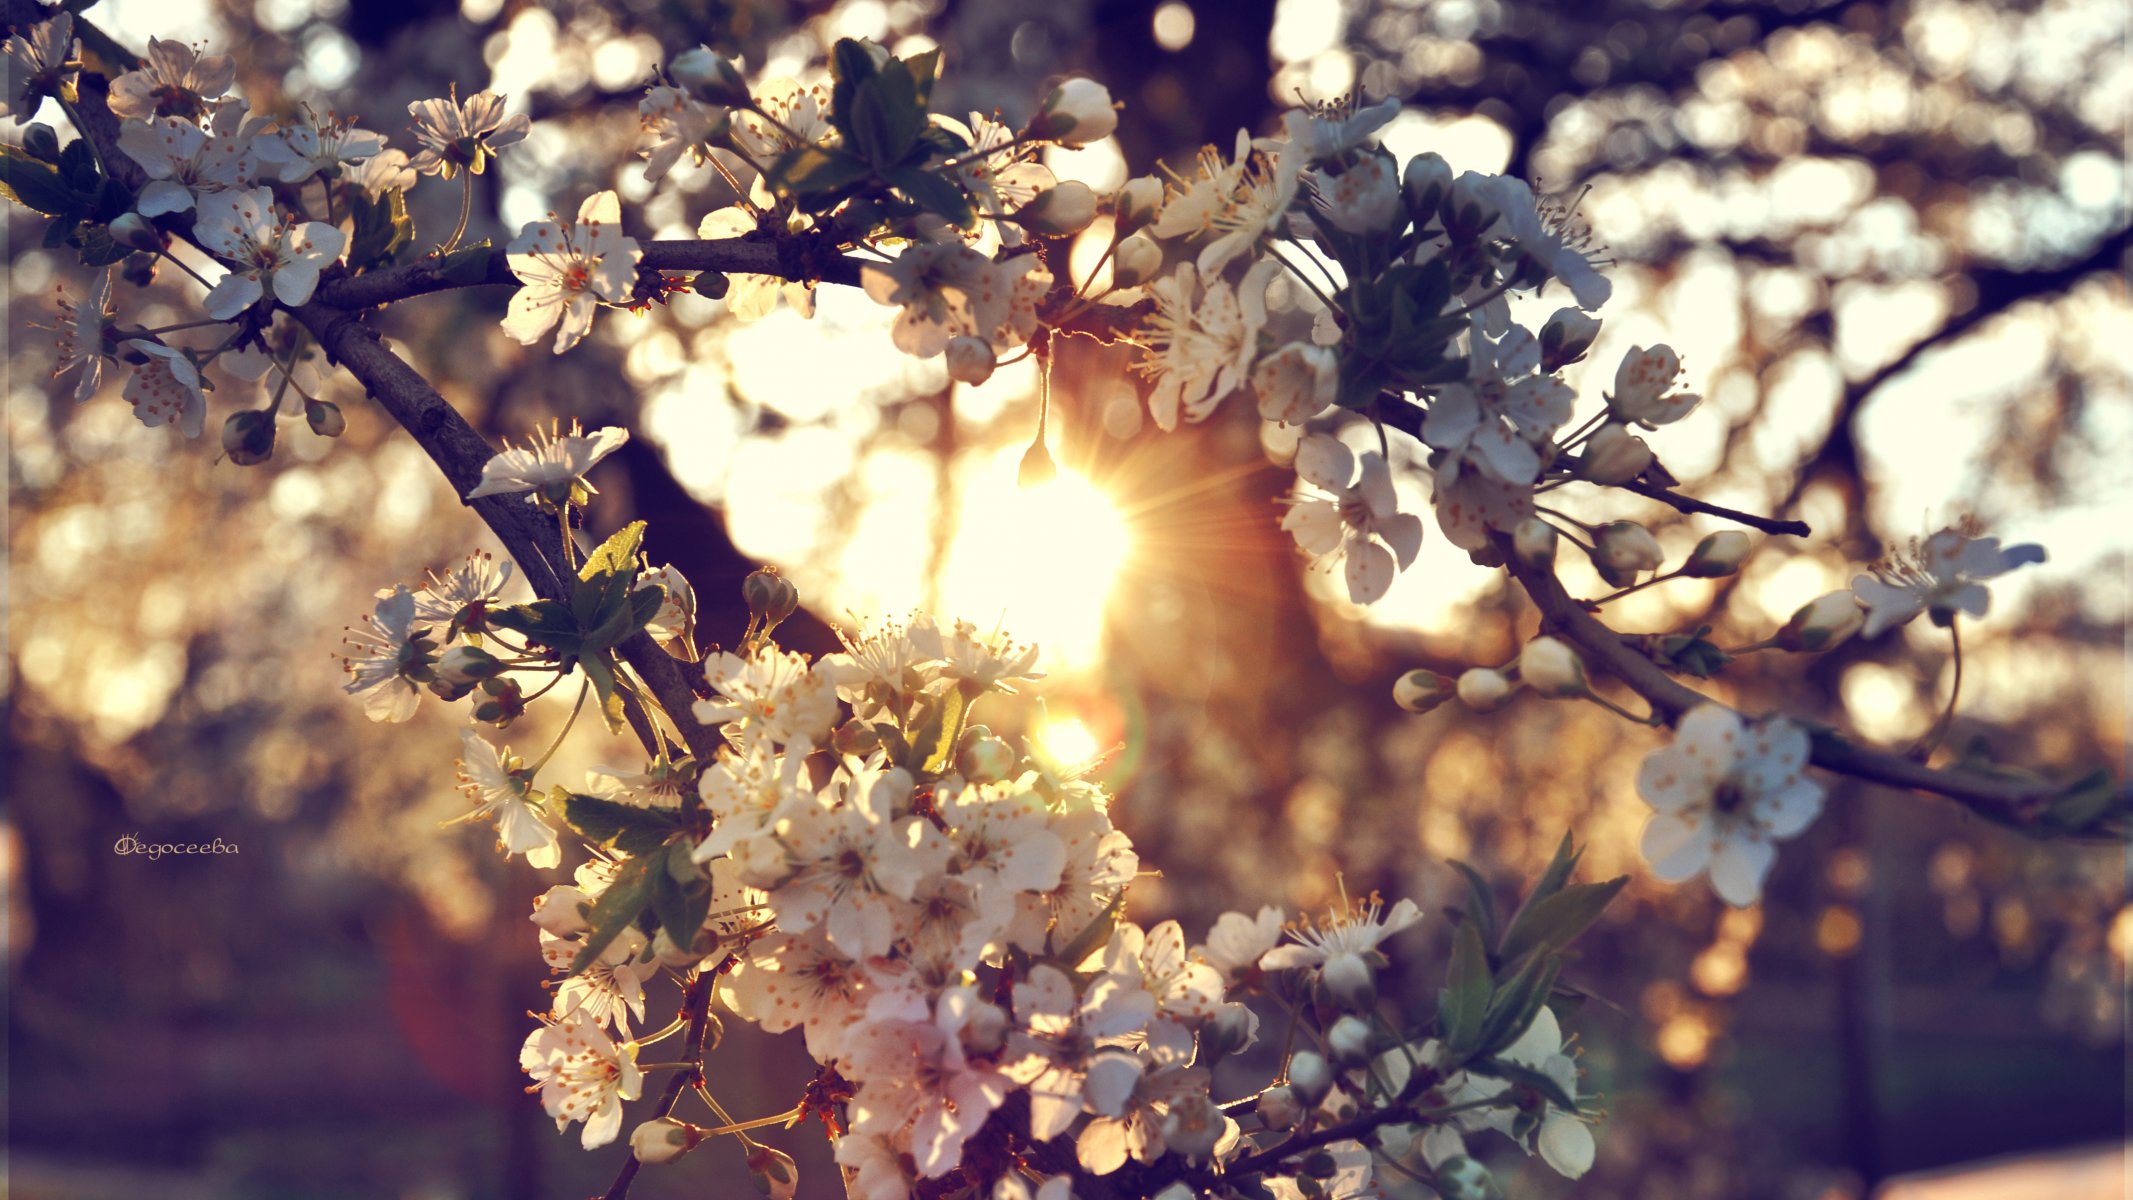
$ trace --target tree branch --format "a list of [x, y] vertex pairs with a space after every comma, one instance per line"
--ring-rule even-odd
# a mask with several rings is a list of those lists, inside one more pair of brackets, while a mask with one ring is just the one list
[[[690, 273], [705, 271], [769, 275], [792, 280], [859, 286], [861, 260], [842, 255], [834, 241], [821, 234], [804, 234], [781, 239], [758, 235], [709, 240], [670, 240], [644, 242], [640, 271]], [[317, 299], [335, 307], [350, 309], [372, 308], [421, 295], [468, 286], [518, 285], [503, 248], [492, 248], [478, 271], [464, 265], [448, 278], [441, 258], [436, 257], [321, 283]]]
[[[2050, 784], [2008, 778], [1967, 770], [1930, 767], [1904, 757], [1858, 744], [1837, 733], [1817, 731], [1812, 740], [1811, 763], [1830, 771], [1892, 786], [1945, 796], [1995, 821], [2020, 826], [2032, 825], [2058, 789]], [[1506, 536], [1495, 538], [1512, 574], [1531, 597], [1551, 630], [1575, 645], [1589, 663], [1606, 671], [1642, 697], [1668, 725], [1675, 725], [1690, 708], [1715, 701], [1676, 680], [1574, 600], [1551, 571], [1525, 566], [1513, 552]]]

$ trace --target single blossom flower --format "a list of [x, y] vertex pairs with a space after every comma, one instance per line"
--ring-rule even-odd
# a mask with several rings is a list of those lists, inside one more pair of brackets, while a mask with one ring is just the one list
[[121, 75], [111, 82], [109, 105], [112, 114], [123, 119], [145, 119], [158, 116], [196, 119], [206, 110], [207, 102], [223, 95], [235, 81], [235, 62], [229, 55], [206, 55], [183, 43], [150, 37], [144, 67]]
[[624, 304], [633, 296], [637, 265], [643, 254], [636, 241], [621, 234], [619, 199], [614, 191], [603, 191], [585, 199], [574, 222], [551, 220], [531, 223], [507, 246], [507, 262], [522, 286], [512, 299], [502, 326], [507, 334], [526, 346], [538, 341], [550, 328], [557, 328], [554, 352], [560, 355], [589, 333], [595, 308], [599, 303]]
[[469, 500], [485, 496], [526, 492], [548, 493], [559, 488], [569, 491], [580, 486], [596, 495], [596, 490], [582, 478], [593, 466], [628, 442], [628, 430], [618, 427], [604, 427], [587, 436], [575, 421], [569, 434], [561, 434], [554, 425], [545, 430], [538, 427], [526, 448], [506, 448], [484, 464], [482, 479], [467, 495]]
[[1374, 895], [1357, 904], [1347, 904], [1320, 923], [1303, 925], [1290, 931], [1292, 943], [1276, 947], [1260, 958], [1260, 968], [1270, 971], [1302, 968], [1317, 973], [1335, 959], [1348, 955], [1361, 957], [1374, 952], [1382, 941], [1420, 921], [1422, 913], [1412, 900], [1402, 899], [1386, 912], [1380, 899]]
[[1892, 554], [1853, 580], [1853, 593], [1868, 610], [1861, 636], [1871, 638], [1910, 621], [1921, 613], [1929, 613], [1936, 624], [1950, 626], [1958, 612], [1982, 618], [1989, 609], [1990, 593], [1983, 583], [2024, 565], [2043, 562], [2047, 553], [2041, 545], [2029, 544], [2002, 547], [1997, 538], [1982, 536], [1980, 527], [1968, 522], [1936, 532], [1921, 544], [1914, 538], [1907, 553]]
[[521, 1068], [535, 1081], [545, 1110], [555, 1119], [559, 1132], [575, 1121], [585, 1122], [580, 1142], [587, 1150], [611, 1143], [620, 1133], [623, 1101], [639, 1098], [644, 1077], [636, 1062], [637, 1046], [633, 1041], [617, 1045], [588, 1013], [576, 1012], [563, 1020], [546, 1022], [526, 1039], [520, 1054]]
[[70, 300], [62, 287], [57, 302], [61, 323], [56, 327], [58, 360], [53, 373], [55, 377], [72, 370], [79, 370], [75, 388], [75, 399], [78, 404], [91, 397], [102, 384], [104, 361], [110, 357], [110, 345], [105, 336], [116, 313], [111, 304], [111, 271], [107, 268], [95, 271], [82, 300]]
[[745, 658], [725, 651], [705, 658], [704, 674], [716, 698], [697, 701], [692, 709], [698, 721], [711, 725], [739, 721], [779, 742], [810, 741], [821, 745], [838, 715], [834, 678], [811, 670], [806, 656], [766, 646]]
[[1775, 855], [1775, 842], [1797, 836], [1820, 814], [1823, 789], [1803, 774], [1809, 755], [1809, 738], [1799, 726], [1779, 716], [1751, 725], [1724, 706], [1706, 703], [1690, 711], [1680, 722], [1673, 744], [1646, 757], [1637, 778], [1638, 792], [1655, 811], [1642, 836], [1642, 851], [1657, 878], [1676, 883], [1708, 870], [1714, 890], [1730, 904], [1742, 908], [1756, 902]]
[[460, 623], [463, 627], [479, 629], [488, 608], [496, 603], [515, 566], [508, 558], [500, 562], [486, 551], [468, 555], [464, 563], [441, 576], [431, 571], [428, 585], [416, 594], [416, 620], [424, 624], [445, 625]]
[[1527, 182], [1510, 176], [1482, 176], [1475, 191], [1485, 211], [1491, 211], [1500, 219], [1490, 236], [1508, 240], [1515, 256], [1565, 284], [1580, 307], [1590, 312], [1602, 306], [1611, 294], [1611, 282], [1598, 272], [1590, 231], [1568, 210], [1552, 202], [1538, 201]]
[[136, 339], [125, 343], [126, 348], [147, 357], [136, 366], [124, 392], [125, 398], [133, 404], [136, 417], [150, 428], [173, 423], [188, 438], [199, 437], [204, 427], [206, 404], [197, 367], [183, 351], [158, 342]]
[[1153, 382], [1148, 402], [1151, 415], [1161, 430], [1174, 429], [1181, 412], [1190, 422], [1204, 419], [1248, 378], [1258, 352], [1258, 337], [1267, 320], [1266, 287], [1279, 265], [1270, 259], [1255, 263], [1235, 289], [1212, 274], [1204, 276], [1192, 263], [1181, 263], [1174, 272], [1148, 286], [1154, 308], [1139, 336], [1148, 353], [1135, 364]]
[[6, 42], [6, 55], [8, 88], [0, 98], [0, 116], [10, 116], [26, 122], [44, 97], [58, 95], [74, 73], [75, 45], [71, 13], [60, 12], [48, 20], [11, 35]]
[[523, 852], [529, 865], [542, 869], [553, 869], [561, 863], [559, 839], [530, 797], [531, 775], [507, 749], [501, 750], [471, 729], [461, 730], [460, 787], [479, 806], [459, 821], [493, 820], [506, 857]]
[[218, 104], [206, 130], [189, 118], [163, 117], [125, 121], [118, 136], [119, 148], [141, 166], [149, 180], [136, 199], [134, 210], [147, 217], [195, 209], [201, 199], [218, 193], [247, 191], [256, 183], [258, 160], [253, 147], [263, 121], [250, 117], [247, 103], [235, 98]]
[[321, 116], [307, 106], [300, 106], [297, 116], [282, 125], [275, 135], [258, 139], [255, 148], [259, 160], [284, 183], [298, 183], [316, 175], [329, 181], [340, 176], [345, 166], [363, 163], [385, 150], [385, 139], [379, 134], [357, 128], [352, 120], [329, 114]]
[[693, 165], [701, 165], [710, 157], [709, 141], [724, 131], [731, 121], [727, 110], [698, 101], [681, 88], [661, 85], [650, 87], [639, 105], [642, 147], [646, 160], [644, 179], [658, 183], [687, 154]]
[[1665, 344], [1648, 347], [1634, 346], [1626, 353], [1617, 371], [1613, 393], [1608, 400], [1610, 410], [1623, 420], [1654, 428], [1680, 420], [1700, 403], [1700, 395], [1673, 390], [1680, 374], [1681, 366], [1678, 354]]
[[300, 222], [276, 212], [270, 191], [263, 187], [241, 192], [222, 192], [200, 199], [194, 231], [200, 242], [228, 263], [231, 269], [202, 302], [210, 317], [228, 321], [255, 305], [270, 288], [278, 302], [294, 308], [308, 302], [316, 289], [322, 269], [336, 262], [346, 245], [347, 233], [323, 222]]
[[415, 623], [416, 599], [404, 585], [379, 594], [373, 613], [366, 616], [364, 627], [350, 629], [349, 647], [355, 652], [343, 657], [350, 679], [343, 689], [351, 695], [370, 693], [365, 700], [365, 713], [372, 721], [398, 723], [411, 719], [419, 704], [421, 691], [409, 674], [426, 666], [427, 648]]
[[524, 114], [504, 116], [506, 97], [489, 91], [481, 91], [461, 102], [456, 99], [456, 85], [447, 97], [412, 102], [408, 109], [419, 148], [407, 165], [420, 174], [434, 174], [448, 180], [461, 170], [480, 175], [495, 152], [523, 140], [530, 130], [530, 118]]
[[1331, 493], [1321, 497], [1302, 492], [1292, 500], [1281, 524], [1325, 569], [1343, 563], [1348, 594], [1355, 604], [1370, 604], [1384, 596], [1398, 570], [1410, 567], [1419, 551], [1424, 532], [1419, 517], [1399, 512], [1390, 472], [1382, 456], [1373, 450], [1357, 458], [1336, 437], [1314, 433], [1300, 443], [1295, 463], [1301, 479]]

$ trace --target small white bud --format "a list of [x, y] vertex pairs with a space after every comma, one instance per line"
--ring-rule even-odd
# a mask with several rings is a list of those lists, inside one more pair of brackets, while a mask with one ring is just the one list
[[1210, 1064], [1222, 1058], [1247, 1048], [1257, 1039], [1257, 1016], [1248, 1006], [1235, 1002], [1228, 1002], [1218, 1009], [1201, 1034], [1198, 1060]]
[[1495, 202], [1488, 189], [1489, 177], [1470, 171], [1462, 174], [1452, 183], [1449, 197], [1444, 206], [1444, 214], [1447, 230], [1459, 242], [1472, 242], [1497, 221], [1498, 214]]
[[1330, 408], [1339, 396], [1339, 357], [1331, 348], [1302, 342], [1292, 342], [1265, 356], [1254, 366], [1250, 376], [1262, 418], [1285, 425], [1300, 425]]
[[1489, 712], [1501, 707], [1510, 699], [1515, 685], [1503, 672], [1489, 668], [1472, 668], [1461, 674], [1457, 684], [1457, 693], [1462, 703], [1475, 712]]
[[1543, 373], [1551, 373], [1582, 359], [1598, 336], [1601, 320], [1575, 307], [1564, 307], [1553, 314], [1542, 328], [1540, 339]]
[[1453, 177], [1450, 166], [1441, 156], [1433, 151], [1410, 158], [1403, 173], [1403, 185], [1411, 214], [1418, 225], [1429, 222], [1437, 213], [1451, 189]]
[[1519, 562], [1528, 567], [1538, 570], [1552, 570], [1557, 550], [1559, 538], [1557, 530], [1538, 515], [1522, 519], [1513, 530], [1513, 550]]
[[1140, 176], [1132, 179], [1122, 186], [1114, 199], [1114, 223], [1121, 237], [1136, 231], [1154, 220], [1164, 198], [1164, 186], [1160, 179], [1153, 176]]
[[945, 362], [950, 377], [959, 382], [973, 386], [981, 385], [989, 379], [995, 368], [996, 361], [992, 348], [981, 338], [966, 335], [950, 339], [945, 349]]
[[1336, 1061], [1349, 1069], [1367, 1064], [1371, 1056], [1371, 1031], [1368, 1022], [1353, 1013], [1338, 1018], [1327, 1032], [1327, 1044]]
[[1492, 1196], [1500, 1196], [1490, 1173], [1485, 1167], [1473, 1158], [1462, 1155], [1444, 1162], [1436, 1168], [1435, 1176], [1437, 1188], [1445, 1200], [1487, 1200]]
[[1410, 713], [1421, 714], [1432, 711], [1453, 696], [1457, 684], [1451, 678], [1423, 669], [1406, 672], [1394, 682], [1393, 697], [1397, 705]]
[[641, 1123], [633, 1132], [630, 1139], [631, 1149], [638, 1161], [651, 1165], [668, 1163], [684, 1155], [702, 1140], [706, 1131], [690, 1123], [668, 1117]]
[[1079, 232], [1092, 222], [1097, 212], [1097, 200], [1094, 191], [1081, 181], [1069, 180], [1041, 192], [1028, 204], [1014, 214], [1012, 219], [1034, 234], [1060, 236]]
[[127, 212], [112, 220], [109, 225], [109, 233], [113, 241], [120, 245], [139, 250], [160, 250], [164, 243], [163, 236], [149, 219], [136, 212]]
[[1108, 92], [1102, 85], [1090, 79], [1077, 77], [1064, 82], [1047, 97], [1029, 126], [1028, 135], [1033, 139], [1055, 140], [1068, 147], [1080, 147], [1110, 135], [1117, 126], [1118, 116]]
[[699, 100], [729, 107], [746, 105], [751, 101], [745, 79], [735, 64], [705, 46], [699, 46], [676, 57], [668, 66], [669, 75]]
[[1163, 256], [1161, 247], [1144, 232], [1135, 232], [1123, 238], [1114, 251], [1112, 267], [1114, 286], [1121, 288], [1136, 287], [1154, 277], [1161, 269]]
[[1267, 1089], [1260, 1094], [1256, 1108], [1257, 1114], [1268, 1129], [1280, 1131], [1292, 1129], [1303, 1119], [1304, 1111], [1293, 1090], [1287, 1086], [1275, 1086]]
[[1596, 534], [1594, 561], [1599, 566], [1618, 575], [1631, 576], [1637, 573], [1656, 569], [1664, 559], [1661, 548], [1649, 530], [1635, 522], [1617, 521], [1600, 526]]
[[471, 684], [500, 674], [505, 668], [503, 664], [481, 648], [463, 644], [452, 646], [441, 655], [434, 669], [439, 677], [449, 683], [457, 685]]
[[1777, 644], [1787, 651], [1815, 653], [1831, 649], [1852, 637], [1863, 626], [1866, 614], [1850, 590], [1840, 590], [1820, 597], [1799, 609], [1775, 637]]
[[1727, 530], [1711, 534], [1700, 541], [1689, 557], [1682, 570], [1685, 575], [1695, 578], [1713, 578], [1731, 575], [1738, 571], [1751, 547], [1750, 539], [1743, 531]]
[[535, 899], [533, 912], [530, 918], [538, 927], [556, 937], [565, 938], [572, 937], [591, 929], [586, 914], [592, 900], [580, 889], [570, 885], [556, 885]]
[[1367, 1010], [1376, 1003], [1375, 973], [1363, 957], [1353, 952], [1344, 952], [1335, 955], [1324, 964], [1319, 978], [1327, 995], [1336, 1003], [1352, 1011]]
[[751, 1145], [745, 1162], [757, 1191], [767, 1200], [793, 1200], [797, 1191], [797, 1170], [795, 1162], [789, 1155], [761, 1143]]
[[1290, 1059], [1288, 1074], [1289, 1086], [1299, 1101], [1309, 1108], [1315, 1108], [1329, 1094], [1334, 1081], [1332, 1069], [1324, 1057], [1314, 1051], [1297, 1051]]
[[1553, 637], [1540, 637], [1529, 642], [1522, 650], [1519, 661], [1520, 678], [1539, 694], [1550, 699], [1583, 695], [1589, 690], [1580, 658], [1568, 645]]
[[966, 1050], [981, 1056], [990, 1055], [1005, 1046], [1009, 1023], [1008, 1015], [998, 1006], [987, 1002], [974, 1006], [961, 1032], [961, 1041]]
[[1579, 469], [1580, 476], [1594, 483], [1612, 485], [1626, 483], [1634, 479], [1652, 464], [1653, 455], [1647, 444], [1640, 438], [1630, 433], [1625, 425], [1609, 422], [1596, 431], [1587, 443]]

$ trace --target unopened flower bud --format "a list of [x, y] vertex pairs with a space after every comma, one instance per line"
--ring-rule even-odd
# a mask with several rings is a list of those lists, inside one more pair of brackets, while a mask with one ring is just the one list
[[743, 596], [753, 618], [764, 623], [766, 631], [789, 617], [798, 605], [797, 589], [781, 576], [774, 567], [763, 567], [747, 576], [743, 584]]
[[1289, 1063], [1288, 1082], [1297, 1099], [1308, 1108], [1316, 1108], [1329, 1094], [1334, 1081], [1332, 1069], [1324, 1057], [1315, 1052], [1306, 1050], [1293, 1053]]
[[114, 243], [136, 250], [157, 251], [163, 249], [164, 237], [148, 218], [136, 212], [127, 212], [113, 219], [107, 229]]
[[1204, 1065], [1209, 1065], [1250, 1046], [1256, 1039], [1257, 1017], [1249, 1007], [1241, 1003], [1229, 1002], [1219, 1007], [1202, 1032], [1196, 1061]]
[[751, 100], [744, 77], [734, 63], [705, 46], [700, 46], [675, 57], [669, 65], [669, 74], [674, 81], [684, 87], [697, 99], [708, 103], [732, 107], [746, 106]]
[[1626, 581], [1637, 573], [1656, 569], [1664, 559], [1656, 538], [1644, 527], [1631, 521], [1614, 521], [1599, 527], [1595, 535], [1594, 562], [1612, 582], [1619, 576]]
[[1027, 133], [1031, 139], [1055, 140], [1068, 147], [1080, 147], [1110, 135], [1117, 126], [1118, 116], [1108, 92], [1102, 85], [1090, 79], [1077, 77], [1066, 81], [1052, 91], [1031, 121]]
[[232, 415], [225, 423], [222, 432], [222, 443], [226, 455], [235, 464], [249, 466], [267, 461], [272, 455], [276, 431], [274, 415], [264, 410], [247, 410]]
[[1778, 646], [1788, 651], [1815, 653], [1831, 649], [1852, 637], [1863, 625], [1866, 613], [1850, 590], [1840, 590], [1820, 597], [1799, 609], [1774, 637]]
[[1210, 1156], [1226, 1129], [1225, 1117], [1205, 1091], [1190, 1091], [1171, 1101], [1163, 1125], [1163, 1141], [1167, 1148], [1190, 1161], [1200, 1161]]
[[1580, 658], [1568, 645], [1553, 637], [1540, 637], [1529, 642], [1522, 650], [1519, 661], [1520, 678], [1539, 694], [1549, 698], [1562, 698], [1583, 695], [1589, 690]]
[[1118, 244], [1114, 252], [1112, 267], [1114, 285], [1120, 288], [1139, 286], [1155, 276], [1161, 269], [1163, 256], [1161, 247], [1144, 232], [1136, 232], [1123, 238]]
[[1160, 179], [1153, 176], [1139, 176], [1130, 180], [1119, 189], [1114, 201], [1114, 224], [1120, 237], [1126, 237], [1154, 220], [1164, 198], [1164, 187]]
[[679, 1158], [704, 1139], [706, 1130], [690, 1123], [669, 1117], [665, 1117], [640, 1124], [633, 1132], [630, 1139], [632, 1152], [638, 1161], [651, 1165], [663, 1164]]
[[1592, 482], [1610, 485], [1627, 483], [1643, 473], [1652, 463], [1653, 455], [1647, 444], [1621, 424], [1610, 422], [1601, 426], [1587, 442], [1579, 468], [1579, 476]]
[[1415, 669], [1404, 674], [1395, 681], [1393, 697], [1397, 705], [1411, 713], [1422, 714], [1432, 711], [1453, 696], [1457, 684], [1451, 678], [1423, 669]]
[[730, 278], [722, 272], [706, 270], [697, 274], [691, 279], [690, 290], [708, 299], [723, 299], [730, 290]]
[[1448, 163], [1434, 151], [1415, 156], [1407, 162], [1403, 174], [1403, 186], [1410, 212], [1418, 226], [1425, 224], [1436, 216], [1451, 188], [1453, 177]]
[[1269, 1130], [1283, 1131], [1295, 1128], [1303, 1118], [1304, 1111], [1293, 1090], [1287, 1086], [1275, 1086], [1267, 1089], [1260, 1094], [1256, 1107], [1257, 1114]]
[[1700, 541], [1682, 568], [1682, 573], [1692, 578], [1712, 578], [1728, 576], [1738, 571], [1751, 547], [1750, 540], [1745, 533], [1735, 530], [1727, 530], [1711, 534]]
[[455, 645], [443, 653], [434, 669], [439, 678], [453, 684], [469, 684], [496, 676], [506, 669], [502, 663], [482, 648], [470, 645]]
[[1327, 1033], [1327, 1045], [1335, 1060], [1343, 1066], [1351, 1069], [1367, 1064], [1371, 1056], [1371, 1030], [1368, 1021], [1351, 1013], [1337, 1019]]
[[339, 437], [345, 431], [346, 425], [345, 417], [339, 407], [331, 402], [318, 400], [305, 400], [305, 413], [307, 422], [315, 434], [327, 437]]
[[159, 262], [159, 255], [147, 252], [141, 252], [128, 255], [122, 264], [120, 274], [126, 282], [136, 287], [146, 287], [154, 282]]
[[1097, 200], [1094, 191], [1081, 181], [1069, 180], [1041, 192], [1028, 204], [1013, 214], [1012, 219], [1034, 234], [1058, 236], [1076, 233], [1087, 227], [1096, 216]]
[[1491, 712], [1509, 702], [1515, 685], [1503, 672], [1489, 668], [1472, 668], [1461, 674], [1457, 684], [1457, 693], [1462, 703], [1475, 712]]
[[1472, 242], [1496, 222], [1498, 214], [1493, 200], [1488, 193], [1488, 177], [1470, 171], [1460, 175], [1452, 184], [1443, 204], [1442, 214], [1448, 233], [1458, 242]]
[[985, 383], [993, 373], [996, 363], [995, 356], [989, 344], [981, 338], [966, 335], [952, 338], [945, 347], [945, 362], [950, 378], [973, 387]]
[[1350, 951], [1335, 954], [1323, 965], [1320, 981], [1328, 998], [1345, 1009], [1353, 1011], [1365, 1011], [1374, 1005], [1377, 997], [1374, 972], [1369, 963], [1359, 954]]
[[1542, 328], [1540, 336], [1542, 373], [1551, 373], [1582, 359], [1598, 336], [1601, 320], [1575, 307], [1564, 307], [1553, 314]]
[[1435, 1174], [1436, 1187], [1444, 1200], [1493, 1200], [1501, 1195], [1487, 1169], [1473, 1158], [1462, 1155], [1447, 1160], [1436, 1167]]
[[1538, 570], [1552, 570], [1560, 535], [1554, 527], [1537, 515], [1522, 519], [1513, 530], [1513, 552], [1524, 566]]
[[43, 162], [56, 163], [61, 155], [62, 148], [55, 130], [47, 124], [40, 122], [31, 124], [24, 129], [22, 146], [27, 153]]
[[1016, 754], [1006, 742], [992, 734], [987, 726], [973, 726], [964, 734], [957, 753], [957, 768], [969, 781], [976, 783], [990, 782], [1005, 778], [1016, 766]]
[[879, 734], [873, 726], [857, 718], [853, 718], [838, 726], [832, 735], [832, 746], [839, 754], [856, 757], [866, 757], [881, 745]]
[[769, 1146], [757, 1143], [751, 1149], [745, 1162], [757, 1189], [767, 1200], [793, 1200], [797, 1190], [797, 1167], [791, 1157]]

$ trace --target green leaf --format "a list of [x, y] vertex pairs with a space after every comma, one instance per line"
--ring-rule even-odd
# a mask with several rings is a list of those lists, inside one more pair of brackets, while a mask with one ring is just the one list
[[625, 593], [622, 603], [594, 629], [585, 635], [583, 644], [588, 653], [614, 647], [643, 629], [657, 614], [663, 602], [663, 589], [652, 585]]
[[351, 200], [353, 231], [348, 258], [351, 268], [358, 270], [389, 262], [399, 248], [412, 242], [415, 234], [414, 222], [406, 211], [404, 195], [400, 189], [390, 189], [373, 202], [362, 189], [354, 189]]
[[1604, 882], [1572, 886], [1523, 907], [1506, 932], [1501, 951], [1504, 961], [1511, 962], [1533, 952], [1551, 954], [1562, 950], [1589, 928], [1627, 883], [1627, 876]]
[[581, 657], [578, 661], [593, 688], [600, 713], [610, 733], [621, 733], [625, 723], [620, 694], [612, 667], [606, 656], [606, 650]]
[[571, 970], [574, 975], [592, 965], [622, 931], [631, 925], [645, 909], [650, 901], [654, 867], [664, 870], [665, 856], [655, 853], [626, 860], [587, 915], [590, 926], [585, 943], [573, 961]]
[[67, 185], [56, 168], [31, 156], [18, 145], [0, 145], [0, 194], [35, 211], [50, 216], [66, 215], [81, 207], [80, 200]]
[[476, 286], [488, 278], [493, 251], [490, 241], [485, 240], [458, 249], [442, 257], [437, 268], [440, 277], [457, 286]]
[[566, 656], [578, 653], [580, 642], [579, 627], [569, 607], [557, 601], [543, 599], [528, 603], [490, 611], [486, 620], [498, 627], [517, 633], [530, 640]]
[[1467, 885], [1470, 902], [1468, 916], [1479, 924], [1484, 945], [1495, 944], [1499, 920], [1493, 891], [1476, 869], [1462, 861], [1450, 859], [1450, 864], [1462, 874]]
[[636, 578], [636, 559], [642, 544], [646, 523], [637, 520], [617, 531], [590, 555], [581, 569], [571, 598], [571, 611], [581, 631], [589, 632], [602, 626], [622, 608]]
[[590, 842], [635, 857], [655, 852], [680, 830], [678, 819], [670, 813], [557, 788], [551, 794], [551, 801], [571, 828]]
[[1516, 1041], [1530, 1025], [1550, 993], [1561, 963], [1560, 957], [1535, 955], [1527, 959], [1513, 977], [1498, 989], [1483, 1023], [1478, 1053], [1484, 1056], [1494, 1054]]
[[[1566, 831], [1548, 865], [1526, 896], [1519, 910], [1520, 915], [1537, 903], [1558, 893], [1568, 881], [1583, 853], [1575, 847], [1572, 832]], [[1516, 914], [1511, 923], [1511, 929], [1517, 928], [1518, 920]]]
[[57, 165], [57, 173], [76, 194], [93, 197], [102, 182], [102, 175], [92, 147], [86, 138], [78, 137], [63, 148]]
[[807, 146], [787, 152], [775, 162], [768, 173], [771, 187], [779, 193], [799, 197], [823, 196], [842, 190], [872, 175], [871, 166], [864, 160], [841, 149]]
[[914, 82], [917, 103], [923, 111], [929, 109], [931, 91], [939, 76], [942, 52], [936, 48], [900, 60]]
[[907, 165], [890, 170], [885, 175], [885, 179], [913, 202], [959, 227], [967, 226], [973, 217], [973, 211], [967, 195], [960, 186], [933, 170], [920, 166]]
[[105, 225], [85, 226], [80, 237], [84, 265], [91, 267], [103, 267], [119, 261], [131, 252], [129, 248], [114, 241]]
[[1116, 929], [1126, 893], [1122, 891], [1068, 943], [1053, 954], [1053, 958], [1071, 971], [1099, 947], [1107, 943]]
[[652, 883], [652, 908], [661, 926], [676, 945], [685, 949], [693, 946], [708, 914], [712, 895], [710, 881], [691, 859], [692, 848], [685, 838], [671, 843], [662, 856], [665, 866], [654, 873]]
[[928, 705], [910, 735], [907, 768], [917, 773], [934, 773], [943, 769], [954, 750], [953, 743], [966, 702], [959, 688], [951, 687], [943, 691], [935, 701]]
[[918, 99], [917, 87], [906, 65], [893, 59], [854, 90], [850, 118], [855, 148], [877, 167], [885, 168], [902, 160], [926, 125], [926, 114]]
[[1562, 1089], [1556, 1081], [1542, 1072], [1517, 1063], [1499, 1059], [1490, 1059], [1470, 1064], [1469, 1069], [1479, 1074], [1490, 1075], [1539, 1093], [1554, 1106], [1567, 1112], [1575, 1112], [1577, 1108], [1576, 1100]]
[[858, 89], [876, 74], [873, 53], [861, 42], [847, 38], [838, 40], [833, 47], [830, 64], [833, 77], [830, 123], [850, 141], [853, 135], [852, 124], [853, 99]]
[[1494, 987], [1480, 930], [1472, 919], [1459, 923], [1446, 985], [1440, 997], [1439, 1018], [1446, 1042], [1455, 1055], [1469, 1054], [1478, 1044]]

